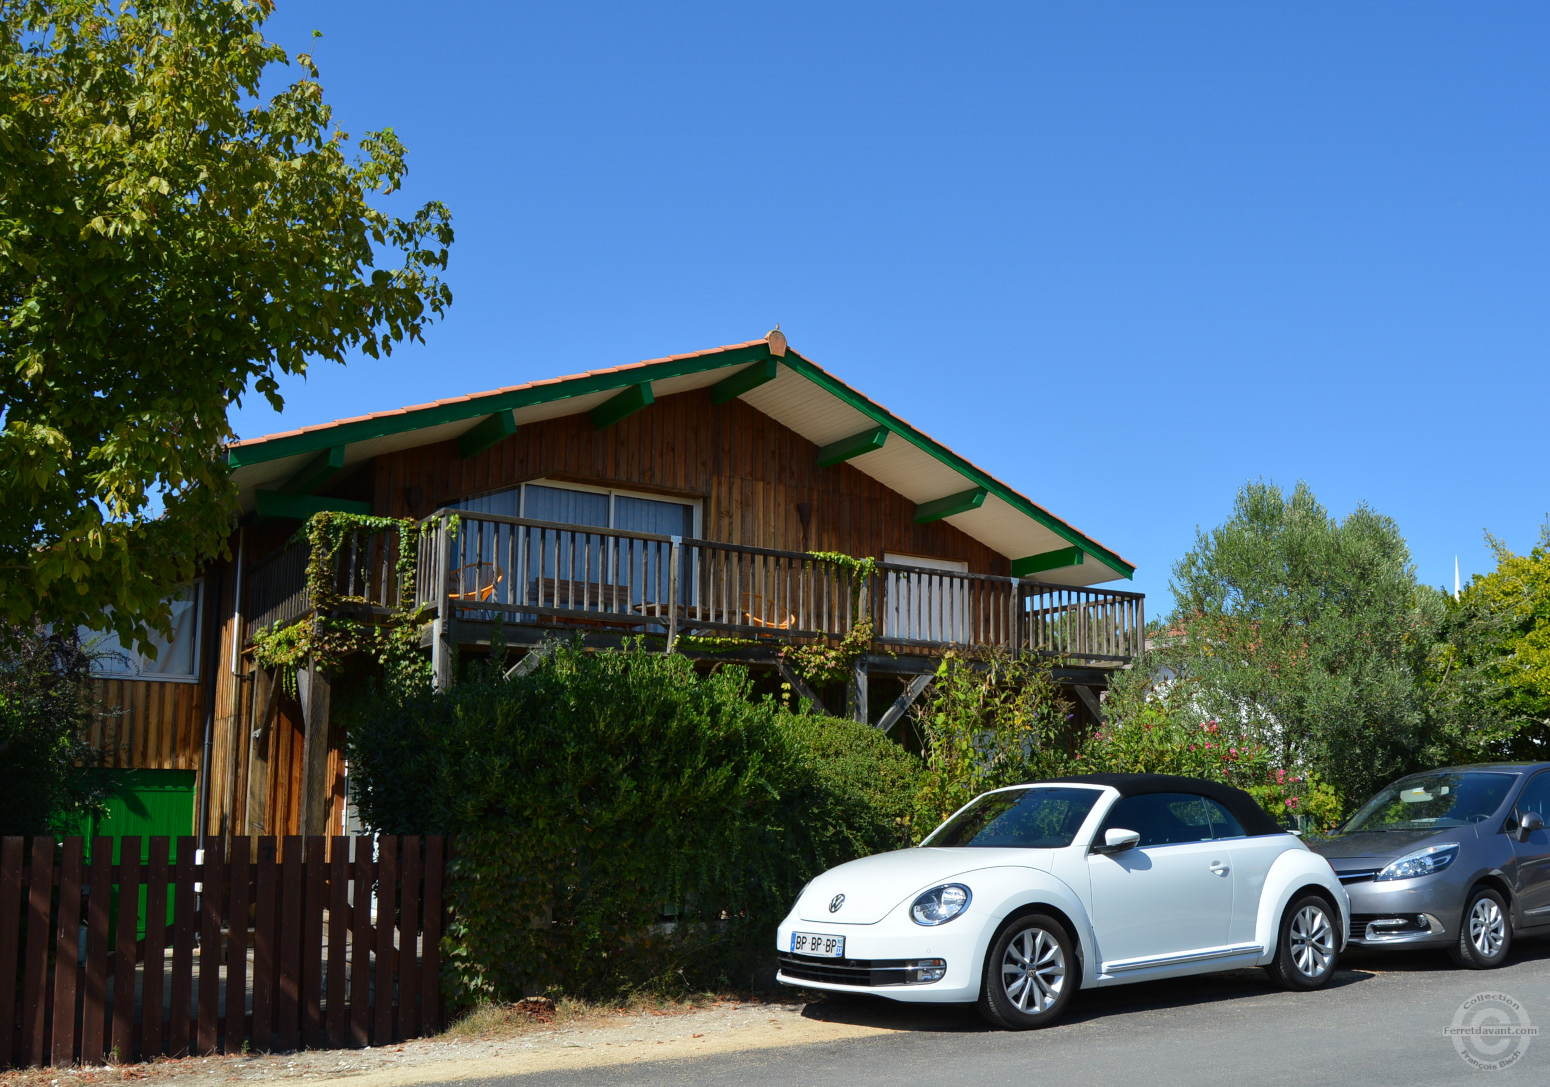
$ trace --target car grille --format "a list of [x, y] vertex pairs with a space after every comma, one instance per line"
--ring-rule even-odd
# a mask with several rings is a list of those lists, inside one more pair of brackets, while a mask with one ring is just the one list
[[1378, 870], [1364, 870], [1358, 871], [1337, 872], [1337, 877], [1343, 885], [1374, 880]]
[[790, 979], [863, 986], [900, 985], [908, 982], [906, 960], [867, 960], [823, 958], [787, 953], [779, 953], [781, 971]]

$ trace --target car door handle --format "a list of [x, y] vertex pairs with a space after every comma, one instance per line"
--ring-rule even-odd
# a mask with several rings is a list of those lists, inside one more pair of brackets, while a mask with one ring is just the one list
[[1212, 861], [1209, 869], [1216, 875], [1220, 876], [1224, 876], [1228, 874], [1230, 870], [1229, 866], [1219, 861]]

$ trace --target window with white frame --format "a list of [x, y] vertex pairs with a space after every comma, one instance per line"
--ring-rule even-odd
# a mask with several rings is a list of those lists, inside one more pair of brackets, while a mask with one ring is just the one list
[[200, 646], [203, 579], [181, 587], [170, 597], [171, 623], [171, 638], [153, 632], [149, 640], [156, 650], [155, 657], [125, 647], [113, 631], [96, 631], [81, 627], [80, 634], [84, 646], [96, 655], [91, 668], [94, 674], [111, 677], [181, 682], [197, 682], [200, 659]]

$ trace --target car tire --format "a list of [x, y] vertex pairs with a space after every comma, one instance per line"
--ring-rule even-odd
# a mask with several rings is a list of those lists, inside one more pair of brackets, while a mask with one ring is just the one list
[[1298, 895], [1288, 904], [1280, 922], [1275, 956], [1266, 968], [1272, 980], [1282, 988], [1295, 991], [1308, 991], [1324, 987], [1333, 976], [1338, 958], [1340, 942], [1339, 913], [1323, 895], [1309, 892]]
[[1461, 916], [1458, 937], [1450, 949], [1450, 955], [1458, 966], [1470, 969], [1488, 969], [1497, 967], [1505, 963], [1512, 941], [1512, 928], [1507, 905], [1498, 891], [1486, 886], [1478, 886], [1471, 892]]
[[981, 1015], [994, 1026], [1012, 1030], [1037, 1029], [1053, 1024], [1064, 1013], [1080, 983], [1080, 970], [1072, 941], [1063, 924], [1044, 913], [1026, 913], [1015, 917], [1000, 930], [986, 957], [978, 1006]]

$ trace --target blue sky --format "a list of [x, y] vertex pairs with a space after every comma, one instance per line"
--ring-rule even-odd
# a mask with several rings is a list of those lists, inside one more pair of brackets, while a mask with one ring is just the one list
[[1306, 481], [1337, 516], [1363, 500], [1399, 521], [1424, 581], [1451, 585], [1455, 552], [1466, 576], [1493, 567], [1483, 529], [1526, 551], [1550, 509], [1545, 467], [1550, 319], [1550, 7], [1525, 3], [617, 5], [280, 1], [267, 35], [315, 55], [339, 124], [352, 134], [392, 125], [412, 152], [402, 209], [434, 197], [450, 205], [458, 234], [448, 275], [456, 304], [424, 344], [289, 383], [282, 418], [254, 399], [233, 415], [243, 437], [538, 378], [755, 338], [779, 321], [795, 348], [1132, 560], [1155, 615], [1168, 608], [1168, 569], [1202, 527], [1222, 521], [1244, 480]]

